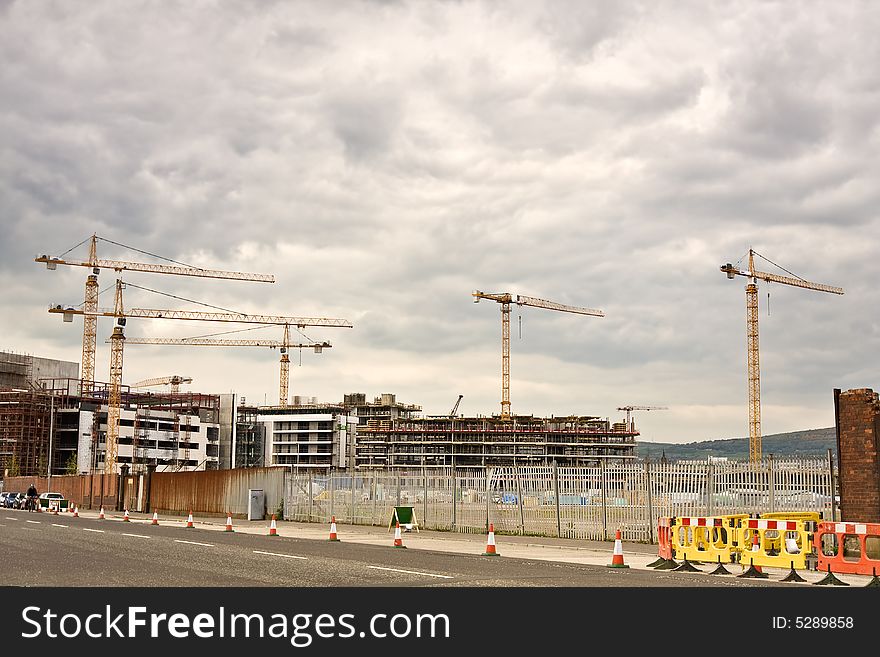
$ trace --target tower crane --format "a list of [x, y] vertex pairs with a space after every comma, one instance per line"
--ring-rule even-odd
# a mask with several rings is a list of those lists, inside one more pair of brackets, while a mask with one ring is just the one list
[[628, 432], [635, 432], [634, 422], [631, 418], [631, 412], [636, 410], [640, 411], [661, 410], [668, 410], [668, 408], [664, 406], [652, 406], [632, 405], [628, 405], [623, 407], [618, 407], [617, 410], [626, 412], [626, 425]]
[[774, 282], [801, 288], [840, 295], [844, 294], [844, 290], [839, 287], [810, 282], [796, 276], [783, 276], [756, 270], [754, 264], [754, 255], [764, 258], [750, 248], [748, 255], [748, 270], [741, 270], [729, 262], [721, 266], [720, 270], [726, 274], [728, 279], [734, 279], [737, 275], [749, 278], [749, 283], [745, 286], [747, 315], [747, 354], [749, 429], [749, 448], [750, 462], [757, 463], [762, 459], [761, 410], [760, 403], [760, 367], [759, 350], [757, 281]]
[[592, 316], [604, 317], [604, 312], [600, 310], [566, 305], [542, 299], [520, 295], [513, 296], [509, 293], [487, 293], [477, 290], [471, 293], [476, 304], [483, 298], [501, 303], [502, 323], [502, 385], [501, 420], [510, 420], [510, 399], [509, 395], [510, 379], [509, 361], [510, 353], [510, 330], [509, 325], [510, 305], [514, 303], [520, 306], [528, 306]]
[[[145, 379], [129, 386], [132, 388], [141, 388], [158, 386], [171, 385], [171, 394], [178, 394], [180, 384], [192, 383], [193, 378], [177, 375], [171, 375], [169, 376]], [[131, 339], [128, 337], [129, 344], [131, 344]]]
[[114, 309], [80, 310], [75, 308], [58, 305], [50, 306], [49, 313], [62, 313], [64, 321], [72, 321], [73, 315], [80, 315], [84, 317], [116, 317], [116, 324], [109, 339], [111, 346], [110, 371], [110, 386], [108, 404], [108, 423], [106, 439], [105, 473], [115, 473], [118, 438], [118, 425], [120, 413], [123, 361], [125, 336], [123, 330], [128, 317], [187, 320], [311, 326], [352, 327], [347, 319], [292, 317], [265, 315], [250, 315], [241, 313], [168, 310], [160, 309], [136, 309], [124, 311], [122, 293], [124, 285], [122, 279], [117, 279]]
[[94, 374], [97, 330], [98, 276], [101, 268], [112, 269], [117, 272], [132, 271], [209, 278], [273, 283], [275, 278], [271, 275], [207, 269], [190, 266], [169, 265], [102, 259], [97, 258], [97, 243], [99, 239], [125, 248], [129, 248], [93, 234], [89, 240], [89, 256], [87, 261], [64, 259], [47, 255], [36, 256], [35, 262], [45, 263], [48, 270], [55, 270], [58, 264], [91, 268], [92, 272], [87, 278], [85, 286], [83, 332], [82, 355], [82, 389], [89, 390], [94, 386]]
[[281, 352], [279, 382], [279, 398], [280, 406], [284, 407], [288, 406], [289, 370], [288, 350], [292, 348], [312, 348], [315, 353], [322, 353], [323, 348], [331, 348], [331, 344], [326, 341], [318, 343], [291, 343], [289, 337], [289, 325], [285, 324], [283, 340], [247, 339], [219, 339], [204, 337], [176, 338], [127, 338], [127, 344], [145, 344], [190, 346], [263, 347], [280, 348]]

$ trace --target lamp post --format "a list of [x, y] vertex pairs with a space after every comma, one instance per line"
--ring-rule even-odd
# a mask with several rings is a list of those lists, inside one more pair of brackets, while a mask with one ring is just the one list
[[49, 445], [47, 481], [47, 492], [51, 492], [52, 463], [53, 449], [54, 409], [54, 393], [50, 397], [50, 413], [49, 436]]

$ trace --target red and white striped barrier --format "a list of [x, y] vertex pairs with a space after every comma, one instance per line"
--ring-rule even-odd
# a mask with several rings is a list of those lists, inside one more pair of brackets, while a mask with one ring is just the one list
[[799, 530], [798, 523], [800, 521], [792, 520], [787, 521], [783, 520], [752, 519], [747, 519], [744, 528], [751, 529], [789, 531], [795, 531]]
[[[880, 571], [880, 560], [874, 546], [880, 539], [880, 523], [827, 522], [818, 523], [818, 528], [813, 537], [814, 544], [818, 559], [817, 570], [824, 572], [829, 570], [835, 573], [869, 575], [877, 575]], [[866, 543], [869, 537], [873, 538], [871, 551]], [[823, 536], [834, 535], [834, 540], [823, 540]]]
[[682, 526], [717, 527], [722, 526], [722, 518], [708, 517], [682, 517], [677, 518], [678, 524]]

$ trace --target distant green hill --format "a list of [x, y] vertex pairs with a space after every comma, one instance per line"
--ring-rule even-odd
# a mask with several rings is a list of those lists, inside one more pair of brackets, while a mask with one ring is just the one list
[[[637, 457], [641, 459], [649, 458], [653, 461], [658, 461], [664, 454], [669, 461], [682, 460], [705, 460], [709, 456], [726, 457], [732, 460], [747, 460], [749, 456], [748, 438], [734, 438], [732, 439], [712, 440], [680, 444], [645, 442], [637, 441]], [[762, 453], [766, 456], [771, 454], [775, 457], [802, 457], [827, 456], [827, 450], [831, 449], [836, 459], [836, 436], [835, 427], [816, 429], [762, 436]]]

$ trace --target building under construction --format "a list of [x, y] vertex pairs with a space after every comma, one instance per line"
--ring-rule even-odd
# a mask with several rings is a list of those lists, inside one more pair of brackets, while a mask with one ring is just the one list
[[[70, 377], [70, 381], [78, 381], [78, 363], [37, 357], [2, 350], [0, 354], [0, 475], [27, 475], [46, 474], [51, 464], [53, 473], [62, 473], [70, 461], [71, 455], [76, 453], [76, 431], [71, 435], [68, 423], [69, 415], [63, 416], [61, 401], [55, 398], [44, 377]], [[50, 433], [54, 433], [54, 440], [50, 440]], [[50, 442], [53, 451], [50, 457]], [[51, 422], [53, 414], [57, 420]]]
[[635, 460], [635, 437], [639, 434], [622, 423], [612, 425], [605, 419], [589, 416], [543, 417], [515, 416], [503, 421], [498, 417], [461, 417], [407, 418], [372, 426], [359, 427], [356, 460], [356, 469], [383, 468], [427, 468], [509, 466], [532, 466], [557, 464], [561, 466], [591, 466], [603, 461]]
[[[109, 384], [97, 382], [80, 393], [80, 379], [41, 379], [30, 390], [8, 388], [0, 391], [0, 473], [4, 476], [37, 476], [103, 472], [107, 429]], [[217, 469], [219, 465], [220, 421], [220, 396], [194, 393], [150, 393], [134, 391], [122, 386], [117, 457], [117, 471], [124, 467], [133, 473], [154, 469], [158, 471], [171, 471]]]
[[421, 406], [399, 403], [393, 394], [383, 394], [369, 403], [363, 393], [346, 394], [342, 403], [317, 403], [314, 399], [302, 398], [299, 403], [283, 407], [239, 407], [237, 428], [240, 444], [258, 444], [263, 449], [260, 464], [315, 471], [411, 468], [485, 467], [513, 465], [591, 466], [603, 461], [635, 459], [635, 438], [639, 435], [634, 426], [592, 416], [571, 416], [548, 418], [515, 415], [505, 421], [498, 417], [420, 417]]

